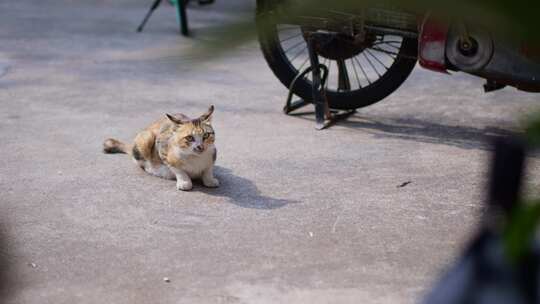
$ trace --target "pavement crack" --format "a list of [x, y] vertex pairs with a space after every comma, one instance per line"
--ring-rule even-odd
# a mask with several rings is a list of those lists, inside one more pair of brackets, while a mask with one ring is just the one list
[[340, 210], [342, 211], [336, 216], [336, 220], [334, 222], [332, 226], [332, 228], [331, 232], [334, 233], [336, 232], [336, 228], [342, 214], [343, 214], [344, 210]]
[[335, 233], [336, 231], [336, 227], [339, 221], [340, 217], [339, 214], [336, 218], [336, 219], [332, 227], [332, 233]]
[[397, 188], [402, 188], [412, 183], [412, 181], [408, 181], [406, 182], [405, 182], [397, 186]]

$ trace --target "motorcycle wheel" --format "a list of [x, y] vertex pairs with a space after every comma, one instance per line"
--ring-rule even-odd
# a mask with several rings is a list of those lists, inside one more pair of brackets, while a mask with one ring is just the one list
[[[330, 108], [344, 110], [361, 108], [375, 103], [383, 99], [395, 91], [407, 78], [415, 67], [417, 59], [417, 39], [390, 35], [378, 35], [370, 47], [342, 51], [343, 44], [335, 45], [333, 50], [327, 50], [324, 55], [319, 52], [319, 61], [328, 67], [329, 74], [325, 89]], [[296, 75], [309, 65], [309, 58], [302, 27], [292, 24], [277, 24], [270, 18], [262, 18], [267, 10], [264, 3], [269, 1], [258, 1], [257, 12], [257, 29], [261, 48], [265, 59], [276, 77], [288, 88]], [[307, 101], [312, 101], [311, 82], [311, 75], [307, 74], [303, 79], [299, 79], [293, 88], [293, 92], [298, 96]], [[341, 74], [346, 74], [348, 85], [338, 85]]]

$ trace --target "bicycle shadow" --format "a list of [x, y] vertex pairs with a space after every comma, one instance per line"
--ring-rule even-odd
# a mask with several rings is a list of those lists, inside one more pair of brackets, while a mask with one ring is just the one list
[[200, 191], [206, 194], [216, 196], [228, 198], [231, 203], [244, 208], [263, 209], [269, 210], [283, 207], [289, 204], [299, 203], [300, 202], [286, 199], [279, 199], [267, 196], [261, 194], [255, 183], [246, 178], [233, 174], [231, 169], [218, 166], [214, 166], [214, 175], [220, 180], [220, 186], [217, 188], [207, 188], [201, 186]]
[[[488, 126], [480, 128], [471, 126], [449, 125], [414, 118], [376, 117], [369, 117], [356, 113], [347, 119], [336, 122], [334, 126], [361, 130], [372, 135], [375, 138], [388, 138], [434, 144], [439, 144], [457, 147], [464, 149], [475, 149], [491, 151], [493, 140], [499, 137], [518, 136], [524, 135], [522, 132], [496, 127]], [[295, 114], [295, 117], [314, 122], [313, 116], [314, 112], [302, 112]], [[539, 154], [533, 152], [533, 156]]]

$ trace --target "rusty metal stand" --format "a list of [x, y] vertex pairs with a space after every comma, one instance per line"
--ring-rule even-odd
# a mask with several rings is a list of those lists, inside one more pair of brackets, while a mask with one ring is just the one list
[[[294, 94], [293, 89], [297, 81], [309, 73], [312, 72], [312, 96], [315, 109], [316, 129], [321, 130], [330, 126], [339, 121], [347, 118], [356, 112], [356, 110], [337, 111], [329, 109], [328, 101], [325, 92], [325, 86], [328, 76], [328, 67], [320, 63], [314, 46], [316, 35], [329, 35], [326, 33], [309, 33], [307, 36], [307, 43], [310, 62], [310, 66], [296, 76], [291, 83], [289, 87], [289, 92], [286, 103], [283, 109], [285, 114], [290, 115], [291, 112], [310, 104], [310, 102], [301, 99], [293, 102], [292, 98]], [[343, 79], [339, 78], [339, 89], [350, 89], [348, 79]]]

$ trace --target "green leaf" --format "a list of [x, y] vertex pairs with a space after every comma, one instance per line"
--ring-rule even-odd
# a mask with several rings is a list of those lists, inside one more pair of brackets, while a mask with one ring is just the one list
[[526, 135], [528, 142], [532, 145], [536, 147], [540, 146], [540, 113], [536, 113], [533, 117], [528, 124], [526, 131]]
[[504, 243], [508, 257], [513, 261], [517, 261], [529, 252], [537, 230], [538, 224], [540, 221], [540, 200], [535, 200], [537, 201], [526, 203], [522, 203], [511, 215], [503, 233]]

